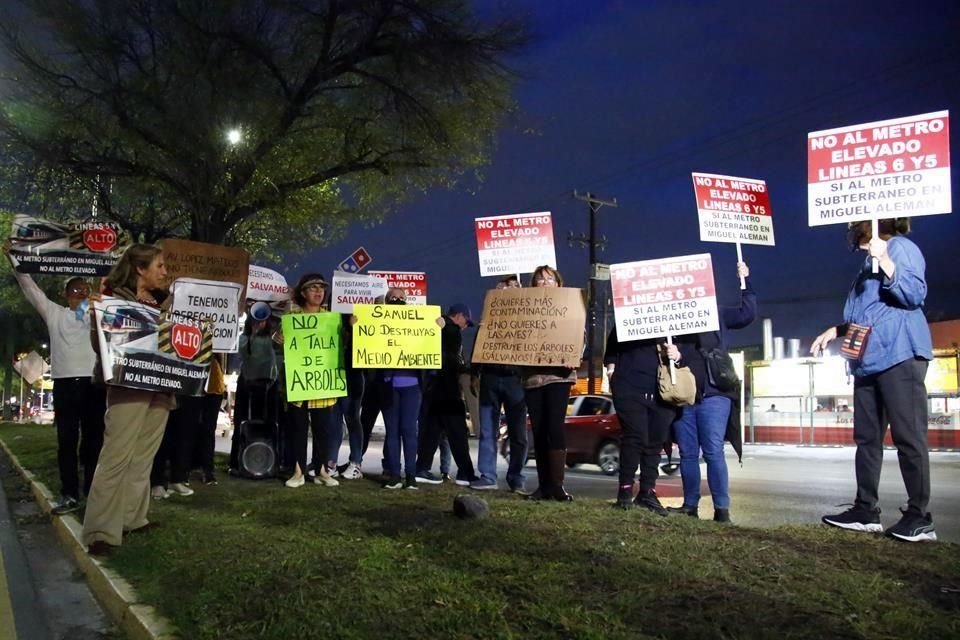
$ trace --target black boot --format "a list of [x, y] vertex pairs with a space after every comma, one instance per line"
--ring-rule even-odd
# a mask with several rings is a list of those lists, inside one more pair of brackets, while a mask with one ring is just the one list
[[632, 509], [634, 505], [633, 500], [633, 484], [621, 484], [618, 489], [617, 500], [614, 506], [621, 509], [626, 510]]
[[549, 464], [549, 476], [553, 494], [555, 500], [564, 502], [573, 501], [573, 496], [566, 492], [563, 486], [566, 464], [566, 449], [557, 449], [548, 452]]
[[730, 523], [730, 518], [729, 509], [724, 509], [716, 508], [714, 512], [714, 517], [713, 519], [715, 522]]
[[654, 489], [642, 490], [636, 497], [634, 501], [637, 506], [645, 508], [661, 516], [667, 516], [667, 511], [660, 502]]
[[536, 501], [553, 498], [553, 493], [550, 482], [550, 463], [546, 452], [541, 452], [536, 450], [534, 451], [539, 485], [536, 490], [529, 494], [526, 499]]
[[667, 512], [671, 514], [686, 515], [695, 518], [699, 518], [698, 511], [698, 507], [694, 506], [689, 506], [685, 504], [679, 507], [666, 507]]

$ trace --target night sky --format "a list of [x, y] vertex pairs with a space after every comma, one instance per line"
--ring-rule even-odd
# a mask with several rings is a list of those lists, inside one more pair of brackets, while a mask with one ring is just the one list
[[[550, 210], [553, 214], [559, 267], [571, 286], [585, 286], [588, 270], [587, 249], [567, 246], [567, 234], [588, 232], [587, 204], [571, 198], [574, 189], [619, 201], [619, 209], [601, 209], [598, 231], [608, 239], [599, 260], [611, 263], [711, 252], [721, 304], [738, 300], [734, 244], [700, 242], [691, 171], [765, 179], [771, 194], [777, 247], [743, 246], [763, 316], [773, 318], [775, 335], [807, 338], [840, 319], [844, 296], [863, 256], [847, 250], [844, 225], [807, 227], [806, 150], [807, 132], [948, 109], [953, 112], [951, 147], [957, 156], [960, 115], [959, 3], [926, 1], [684, 2], [573, 0], [513, 0], [477, 3], [485, 17], [504, 7], [530, 15], [536, 40], [513, 65], [521, 74], [515, 94], [520, 110], [502, 130], [483, 182], [469, 182], [454, 191], [437, 190], [406, 204], [376, 229], [353, 228], [344, 240], [305, 256], [290, 256], [295, 268], [280, 267], [292, 281], [307, 268], [328, 272], [357, 246], [364, 245], [373, 256], [372, 269], [427, 271], [429, 302], [445, 306], [461, 301], [470, 304], [478, 317], [484, 293], [495, 281], [479, 277], [473, 221], [474, 217]], [[928, 313], [943, 318], [960, 317], [959, 275], [953, 259], [960, 223], [955, 214], [915, 218], [913, 238], [927, 258]], [[734, 345], [760, 342], [760, 322], [731, 336]], [[960, 169], [951, 175], [955, 202]]]

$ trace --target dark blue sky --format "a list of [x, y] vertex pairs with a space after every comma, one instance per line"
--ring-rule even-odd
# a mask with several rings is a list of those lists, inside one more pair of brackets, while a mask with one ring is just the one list
[[[721, 302], [737, 300], [734, 245], [700, 242], [690, 172], [697, 171], [765, 179], [771, 192], [777, 247], [743, 246], [764, 316], [773, 318], [776, 336], [809, 337], [839, 319], [844, 295], [861, 258], [846, 251], [845, 226], [807, 227], [806, 134], [812, 131], [946, 109], [953, 111], [952, 147], [956, 153], [960, 124], [960, 47], [955, 30], [960, 23], [960, 3], [948, 1], [661, 2], [632, 0], [515, 0], [479, 3], [484, 13], [503, 9], [530, 14], [537, 39], [515, 65], [521, 75], [515, 92], [520, 110], [501, 132], [484, 180], [452, 191], [435, 190], [403, 206], [377, 229], [353, 229], [344, 240], [300, 258], [288, 278], [309, 267], [327, 272], [359, 244], [371, 251], [374, 269], [427, 271], [430, 303], [468, 302], [479, 315], [483, 293], [494, 281], [479, 278], [473, 222], [474, 217], [545, 210], [553, 211], [559, 268], [572, 286], [585, 286], [588, 269], [587, 250], [567, 247], [566, 235], [588, 231], [586, 205], [570, 197], [574, 188], [619, 200], [619, 208], [601, 210], [599, 230], [609, 241], [599, 260], [610, 263], [704, 252], [712, 253]], [[953, 260], [960, 222], [955, 214], [914, 219], [914, 238], [928, 258], [928, 311], [960, 317], [960, 278]], [[734, 337], [734, 343], [758, 343], [758, 324]], [[954, 168], [952, 184], [956, 195], [960, 169]]]

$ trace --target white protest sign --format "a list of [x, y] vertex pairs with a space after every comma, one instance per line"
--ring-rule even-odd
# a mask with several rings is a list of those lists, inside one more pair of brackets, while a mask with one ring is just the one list
[[49, 370], [49, 366], [42, 357], [36, 351], [32, 351], [13, 365], [16, 372], [20, 374], [28, 384], [33, 385], [36, 381], [41, 379], [44, 373]]
[[376, 271], [372, 270], [368, 272], [371, 275], [385, 280], [388, 288], [399, 288], [405, 291], [407, 298], [407, 304], [412, 305], [423, 305], [427, 304], [427, 281], [425, 272], [393, 271], [386, 271], [382, 270]]
[[249, 265], [246, 297], [251, 300], [275, 303], [288, 301], [291, 297], [287, 282], [283, 275], [271, 269], [255, 265]]
[[766, 245], [775, 245], [769, 193], [765, 181], [753, 179], [702, 173], [692, 173], [700, 225], [700, 240], [705, 241]]
[[952, 209], [950, 171], [948, 110], [808, 133], [808, 225], [813, 226], [866, 220], [951, 213]]
[[172, 289], [173, 299], [171, 313], [174, 318], [198, 321], [210, 320], [213, 339], [213, 351], [219, 353], [233, 353], [238, 350], [240, 329], [237, 310], [243, 285], [231, 282], [213, 281], [185, 278], [179, 278], [174, 281]]
[[556, 260], [551, 215], [550, 211], [479, 218], [475, 219], [479, 261], [481, 276], [501, 276], [507, 274], [532, 273], [538, 266], [545, 265], [556, 267]]
[[370, 275], [353, 274], [339, 271], [335, 271], [332, 278], [332, 311], [339, 313], [353, 313], [353, 304], [374, 304], [377, 297], [385, 295], [388, 288], [387, 282], [381, 278]]
[[624, 341], [672, 336], [720, 330], [711, 257], [708, 253], [661, 259], [615, 264], [611, 265], [611, 285], [618, 339]]

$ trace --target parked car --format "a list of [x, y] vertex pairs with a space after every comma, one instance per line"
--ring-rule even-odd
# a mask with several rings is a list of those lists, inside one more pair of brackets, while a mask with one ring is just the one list
[[[565, 420], [567, 447], [567, 465], [572, 468], [580, 464], [596, 464], [606, 475], [615, 475], [619, 472], [621, 427], [610, 396], [598, 394], [571, 395], [568, 402], [567, 415]], [[505, 458], [508, 454], [508, 447], [506, 441], [506, 425], [501, 422], [501, 452]], [[527, 439], [530, 444], [528, 457], [533, 458], [533, 436], [530, 432]]]

